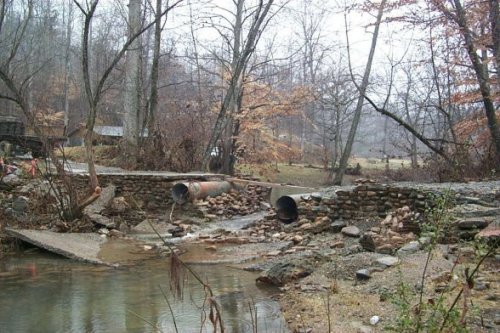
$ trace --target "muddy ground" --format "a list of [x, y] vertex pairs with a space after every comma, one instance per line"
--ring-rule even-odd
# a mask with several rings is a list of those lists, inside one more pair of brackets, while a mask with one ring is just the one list
[[[357, 235], [347, 234], [333, 228], [325, 228], [320, 231], [304, 227], [305, 223], [296, 222], [286, 225], [276, 219], [274, 212], [263, 203], [258, 207], [262, 212], [251, 221], [246, 221], [243, 229], [230, 224], [215, 223], [225, 217], [206, 210], [209, 201], [197, 202], [186, 208], [172, 212], [139, 212], [126, 205], [119, 206], [121, 198], [103, 211], [104, 215], [119, 216], [121, 222], [109, 228], [97, 225], [86, 217], [70, 222], [62, 222], [44, 203], [45, 197], [28, 196], [20, 202], [17, 190], [33, 181], [24, 180], [0, 192], [1, 210], [0, 240], [4, 254], [13, 243], [12, 239], [1, 232], [3, 227], [38, 228], [64, 232], [101, 232], [108, 228], [108, 237], [128, 237], [139, 222], [148, 220], [161, 225], [179, 241], [204, 243], [207, 253], [223, 253], [229, 246], [242, 260], [227, 261], [234, 268], [261, 271], [261, 276], [256, 283], [272, 283], [280, 288], [279, 302], [291, 332], [379, 332], [404, 330], [395, 326], [399, 319], [417, 314], [420, 295], [426, 307], [442, 304], [442, 309], [448, 309], [455, 296], [461, 292], [467, 297], [457, 302], [458, 315], [465, 314], [461, 321], [473, 332], [500, 332], [500, 287], [499, 283], [500, 257], [497, 248], [485, 259], [474, 277], [467, 282], [466, 273], [474, 270], [484, 251], [476, 240], [463, 240], [449, 244], [441, 241], [431, 253], [425, 245], [429, 239], [414, 237], [421, 242], [396, 253], [369, 252], [360, 245], [359, 236], [372, 228], [377, 228], [382, 219], [352, 222], [360, 229]], [[409, 296], [408, 309], [397, 305], [403, 285]], [[487, 217], [488, 224], [499, 224], [499, 215]], [[255, 255], [242, 256], [241, 250], [258, 253], [259, 260], [255, 263]], [[248, 200], [253, 204], [251, 212], [255, 213], [255, 200]], [[414, 325], [408, 324], [408, 332], [414, 331]], [[500, 191], [495, 184], [486, 188]], [[497, 200], [489, 206], [500, 207]], [[482, 185], [473, 190], [481, 192]], [[450, 333], [458, 329], [446, 328]], [[190, 209], [197, 212], [190, 215]], [[421, 331], [432, 331], [428, 328]]]

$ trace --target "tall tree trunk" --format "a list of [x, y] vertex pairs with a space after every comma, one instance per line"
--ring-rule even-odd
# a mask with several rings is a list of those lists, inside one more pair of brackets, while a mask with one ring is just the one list
[[154, 134], [158, 105], [158, 92], [159, 70], [159, 63], [161, 43], [161, 31], [162, 33], [161, 24], [162, 0], [156, 0], [156, 9], [155, 18], [156, 22], [155, 26], [153, 54], [151, 70], [151, 86], [150, 97], [149, 110], [148, 121], [147, 126], [149, 134], [148, 133], [150, 140]]
[[[360, 119], [366, 90], [369, 82], [369, 78], [376, 47], [380, 25], [384, 11], [386, 0], [382, 0], [379, 6], [378, 12], [372, 39], [371, 46], [366, 67], [364, 73], [361, 85], [360, 86], [356, 85], [360, 95], [358, 99], [351, 126], [347, 139], [345, 147], [339, 163], [339, 169], [334, 178], [334, 184], [341, 185], [344, 175], [348, 165], [348, 160], [350, 157], [352, 148], [356, 134]], [[347, 31], [347, 25], [346, 28], [346, 35]]]
[[491, 30], [493, 45], [493, 50], [495, 62], [495, 66], [497, 73], [497, 85], [500, 85], [500, 19], [499, 0], [489, 0], [490, 8], [490, 18]]
[[69, 128], [69, 117], [70, 119], [69, 110], [69, 98], [68, 93], [70, 81], [71, 65], [71, 57], [70, 55], [72, 30], [73, 22], [73, 9], [72, 0], [68, 0], [68, 5], [67, 26], [65, 46], [65, 65], [64, 88], [63, 87], [64, 94], [64, 131], [67, 135]]
[[[139, 36], [131, 44], [126, 53], [125, 74], [124, 118], [123, 121], [123, 159], [129, 162], [129, 167], [135, 167], [137, 162], [137, 154], [139, 130], [140, 90], [141, 42]], [[136, 34], [141, 28], [141, 0], [129, 0], [129, 30], [128, 34], [130, 38]]]
[[[226, 120], [225, 135], [223, 139], [222, 162], [222, 173], [227, 174], [232, 174], [234, 166], [234, 144], [236, 141], [233, 135], [236, 123], [235, 117], [239, 112], [240, 106], [238, 102], [242, 87], [242, 77], [245, 71], [241, 71], [236, 78], [234, 85], [230, 86], [232, 92], [226, 116]], [[238, 0], [236, 3], [236, 8], [235, 21], [233, 27], [233, 37], [231, 69], [232, 75], [236, 75], [237, 68], [241, 55], [241, 39], [243, 19], [243, 9], [245, 0]]]
[[98, 98], [93, 94], [90, 75], [90, 68], [89, 50], [91, 38], [91, 27], [92, 19], [98, 4], [98, 0], [96, 0], [91, 5], [87, 13], [79, 5], [79, 3], [74, 1], [77, 6], [81, 9], [85, 16], [83, 36], [82, 37], [82, 70], [85, 90], [86, 92], [86, 96], [89, 108], [87, 118], [84, 139], [84, 143], [86, 150], [86, 159], [88, 167], [90, 182], [90, 186], [93, 191], [99, 184], [95, 167], [95, 162], [93, 150], [93, 133], [97, 111], [97, 104]]
[[411, 167], [414, 169], [418, 168], [417, 142], [417, 138], [414, 136], [412, 136], [411, 139], [411, 149], [410, 153], [411, 163]]

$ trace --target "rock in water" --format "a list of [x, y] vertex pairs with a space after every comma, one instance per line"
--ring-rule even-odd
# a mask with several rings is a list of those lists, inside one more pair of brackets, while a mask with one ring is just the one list
[[281, 286], [291, 281], [308, 276], [312, 273], [312, 269], [306, 268], [289, 262], [287, 263], [280, 263], [276, 264], [266, 271], [261, 274], [262, 275], [257, 278], [257, 282], [261, 282], [278, 286]]

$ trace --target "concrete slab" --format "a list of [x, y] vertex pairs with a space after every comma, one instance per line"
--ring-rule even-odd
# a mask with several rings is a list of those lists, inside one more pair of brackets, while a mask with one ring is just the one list
[[97, 234], [89, 233], [57, 233], [46, 230], [19, 230], [7, 228], [4, 230], [10, 235], [41, 248], [72, 259], [97, 264], [101, 264], [114, 266], [115, 264], [103, 262], [98, 256], [102, 246], [107, 242], [107, 238], [104, 238]]

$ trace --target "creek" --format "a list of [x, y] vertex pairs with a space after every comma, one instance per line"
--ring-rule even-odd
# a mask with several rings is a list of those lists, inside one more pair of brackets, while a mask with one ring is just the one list
[[[212, 332], [210, 321], [202, 318], [205, 292], [198, 282], [191, 276], [185, 281], [184, 295], [182, 300], [174, 298], [169, 287], [169, 258], [146, 259], [137, 264], [116, 268], [112, 268], [76, 262], [38, 249], [30, 250], [0, 259], [0, 333], [68, 332], [83, 333], [146, 332], [176, 332], [173, 316], [179, 332]], [[222, 315], [227, 332], [237, 333], [250, 332], [257, 325], [257, 332], [288, 332], [277, 302], [271, 298], [278, 290], [256, 286], [256, 273], [248, 272], [221, 264], [209, 265], [189, 265], [193, 270], [211, 286], [222, 309]], [[252, 320], [252, 313], [257, 314], [257, 324]]]

